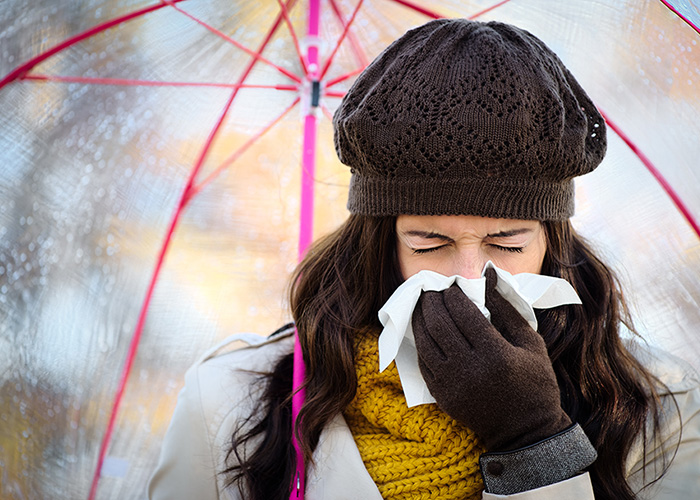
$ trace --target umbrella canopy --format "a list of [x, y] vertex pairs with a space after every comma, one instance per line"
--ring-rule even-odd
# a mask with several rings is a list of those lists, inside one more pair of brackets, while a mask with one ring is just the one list
[[[692, 2], [649, 0], [510, 0], [436, 1], [324, 0], [321, 4], [318, 36], [308, 36], [309, 8], [305, 1], [234, 2], [221, 0], [40, 1], [28, 2], [6, 1], [0, 14], [0, 371], [0, 497], [5, 498], [87, 498], [118, 390], [124, 388], [127, 360], [133, 361], [102, 471], [97, 498], [141, 498], [186, 369], [210, 345], [234, 332], [269, 333], [288, 320], [285, 295], [286, 278], [298, 259], [302, 172], [305, 116], [313, 115], [317, 128], [313, 235], [324, 234], [344, 219], [349, 171], [334, 158], [329, 117], [357, 72], [402, 32], [435, 16], [474, 17], [511, 22], [533, 32], [557, 52], [605, 114], [611, 127], [608, 156], [598, 170], [578, 181], [576, 225], [619, 272], [644, 337], [700, 366], [700, 229], [700, 178], [694, 161], [700, 154], [700, 57], [699, 10]], [[318, 73], [319, 106], [314, 105], [313, 72]], [[315, 70], [307, 54], [317, 49], [321, 57]], [[153, 292], [147, 315], [140, 314], [149, 291]]]

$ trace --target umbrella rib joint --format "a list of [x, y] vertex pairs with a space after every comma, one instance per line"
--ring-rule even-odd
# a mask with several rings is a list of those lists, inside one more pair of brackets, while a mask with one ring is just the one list
[[300, 88], [302, 105], [302, 117], [312, 116], [317, 117], [321, 102], [321, 96], [323, 88], [321, 81], [317, 79], [306, 79]]
[[316, 111], [320, 105], [322, 87], [319, 74], [319, 67], [318, 60], [321, 50], [321, 41], [318, 36], [308, 35], [302, 40], [302, 48], [308, 56], [305, 59], [306, 74], [303, 82], [300, 87], [302, 100], [302, 116], [307, 116], [310, 114], [316, 115]]

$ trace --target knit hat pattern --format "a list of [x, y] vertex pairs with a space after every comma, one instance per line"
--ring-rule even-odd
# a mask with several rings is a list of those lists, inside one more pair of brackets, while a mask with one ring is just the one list
[[351, 213], [369, 215], [474, 215], [499, 218], [546, 220], [563, 220], [574, 214], [574, 177], [593, 171], [603, 159], [606, 149], [606, 127], [601, 114], [559, 58], [540, 40], [525, 30], [499, 22], [484, 23], [460, 19], [439, 19], [407, 32], [374, 60], [356, 80], [334, 115], [334, 139], [338, 158], [352, 170], [348, 207]]

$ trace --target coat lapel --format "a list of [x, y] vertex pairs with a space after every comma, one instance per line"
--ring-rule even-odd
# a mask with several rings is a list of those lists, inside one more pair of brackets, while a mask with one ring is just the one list
[[351, 432], [342, 415], [337, 415], [324, 429], [321, 434], [318, 445], [314, 453], [314, 464], [309, 471], [307, 479], [306, 496], [309, 500], [355, 500], [359, 498], [366, 500], [382, 500], [380, 493], [365, 467]]

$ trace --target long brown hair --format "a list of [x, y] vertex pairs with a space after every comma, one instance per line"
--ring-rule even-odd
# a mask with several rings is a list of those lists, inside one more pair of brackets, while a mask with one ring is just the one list
[[[538, 311], [539, 329], [545, 340], [560, 387], [563, 407], [573, 421], [580, 423], [599, 453], [590, 470], [596, 499], [631, 500], [636, 497], [625, 479], [625, 460], [634, 440], [640, 435], [647, 442], [646, 430], [649, 418], [656, 435], [659, 425], [659, 402], [654, 379], [624, 347], [618, 332], [621, 322], [630, 325], [627, 307], [614, 274], [576, 233], [569, 222], [543, 222], [548, 244], [541, 274], [564, 278], [572, 284], [581, 297], [583, 304]], [[307, 398], [300, 412], [299, 441], [309, 465], [323, 427], [335, 416], [343, 411], [355, 395], [356, 381], [352, 338], [355, 332], [370, 326], [379, 327], [377, 312], [402, 281], [396, 254], [395, 217], [375, 217], [352, 215], [339, 229], [316, 243], [294, 273], [290, 288], [290, 304], [304, 354]], [[243, 423], [233, 434], [229, 456], [235, 455], [237, 464], [226, 470], [229, 485], [236, 485], [246, 498], [263, 500], [288, 498], [296, 461], [291, 443], [291, 385], [292, 354], [281, 359], [272, 372], [264, 375], [268, 387], [259, 402], [258, 420]], [[253, 452], [243, 453], [244, 446], [254, 439], [259, 440]]]
[[[636, 336], [628, 308], [617, 278], [609, 267], [600, 260], [567, 220], [563, 222], [543, 222], [547, 237], [547, 249], [541, 274], [564, 278], [574, 286], [583, 304], [537, 311], [539, 330], [545, 340], [560, 387], [562, 406], [572, 420], [580, 424], [598, 452], [598, 457], [590, 469], [594, 492], [596, 499], [634, 500], [635, 496], [626, 479], [626, 458], [636, 438], [640, 435], [645, 449], [650, 438], [658, 439], [660, 432], [660, 401], [657, 388], [662, 384], [638, 362], [625, 347], [619, 333], [621, 324]], [[653, 436], [647, 436], [647, 428], [652, 429]], [[650, 484], [659, 478], [650, 478]]]

